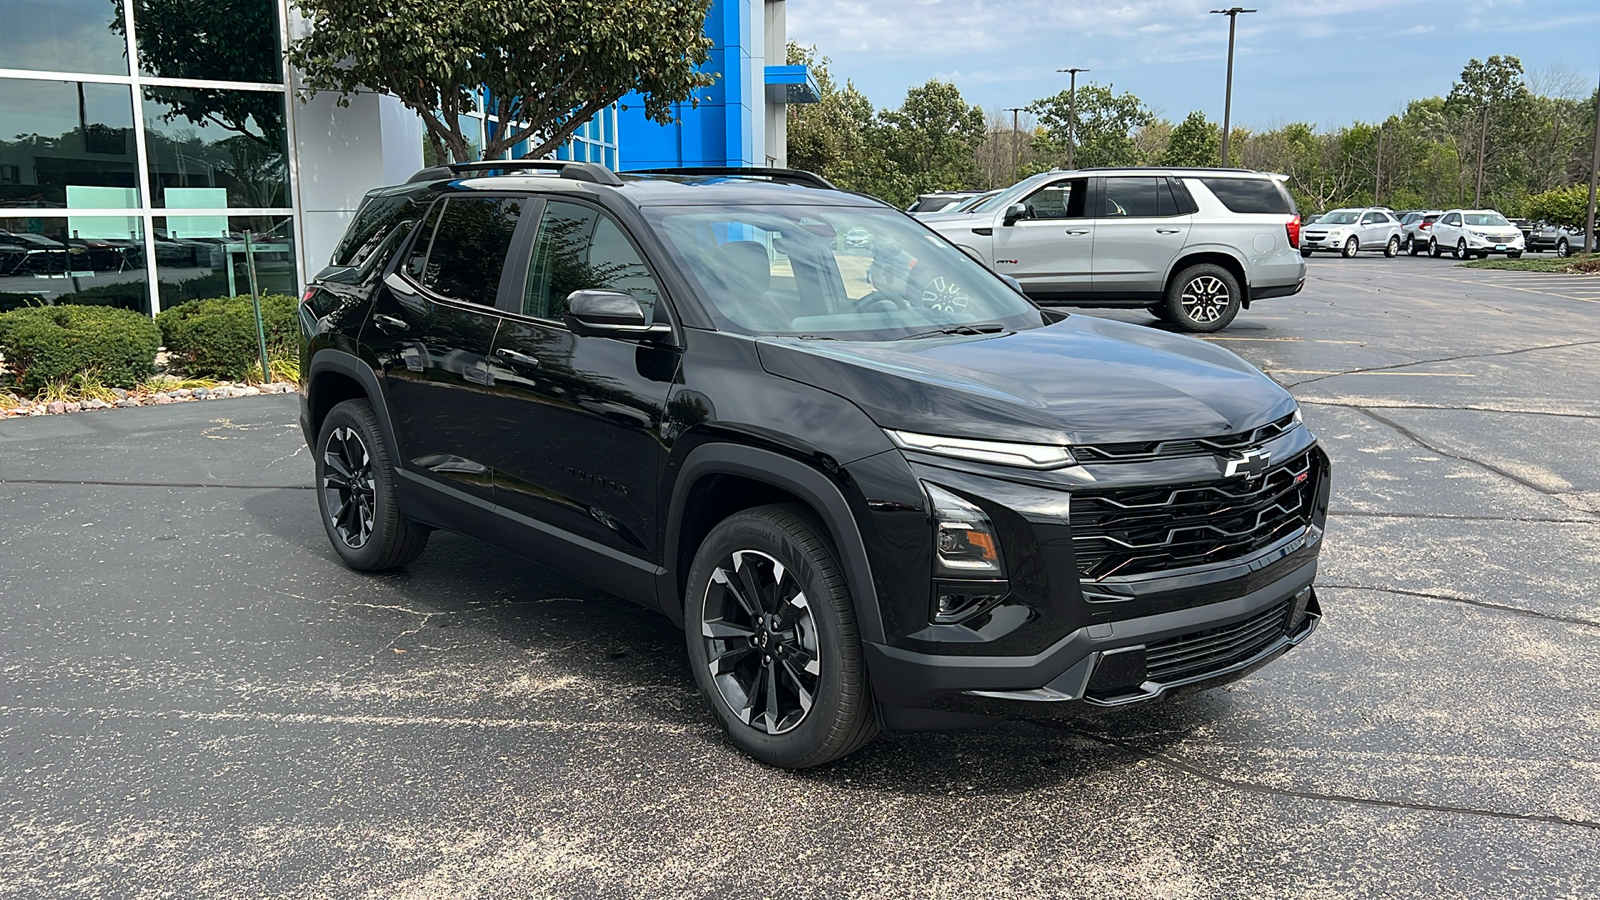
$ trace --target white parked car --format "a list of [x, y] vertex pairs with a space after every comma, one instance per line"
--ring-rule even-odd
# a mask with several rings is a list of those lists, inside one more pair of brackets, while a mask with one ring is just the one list
[[1435, 258], [1450, 250], [1458, 260], [1472, 257], [1487, 258], [1491, 253], [1502, 254], [1514, 259], [1520, 257], [1526, 248], [1524, 237], [1520, 229], [1496, 210], [1468, 210], [1457, 209], [1447, 211], [1433, 224], [1429, 238], [1429, 254]]
[[1389, 210], [1378, 208], [1345, 208], [1330, 211], [1320, 216], [1315, 223], [1304, 227], [1300, 247], [1301, 256], [1310, 257], [1314, 251], [1335, 251], [1346, 257], [1354, 257], [1359, 250], [1382, 250], [1387, 258], [1398, 255], [1402, 241], [1402, 229], [1399, 221]]

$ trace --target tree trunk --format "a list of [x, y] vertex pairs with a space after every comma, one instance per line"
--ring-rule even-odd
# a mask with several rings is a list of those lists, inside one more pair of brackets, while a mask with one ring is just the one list
[[1477, 157], [1477, 172], [1474, 203], [1474, 207], [1481, 207], [1485, 164], [1486, 140], [1489, 118], [1489, 108], [1486, 104], [1484, 109], [1482, 126], [1480, 132], [1480, 144]]

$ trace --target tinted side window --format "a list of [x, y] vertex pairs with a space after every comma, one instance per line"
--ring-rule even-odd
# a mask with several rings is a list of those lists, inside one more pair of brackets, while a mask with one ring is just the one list
[[1276, 181], [1262, 178], [1200, 178], [1201, 182], [1233, 213], [1291, 214], [1295, 212], [1293, 202]]
[[606, 289], [626, 292], [635, 297], [651, 321], [660, 292], [656, 281], [619, 226], [609, 217], [590, 207], [557, 201], [547, 203], [535, 242], [521, 307], [525, 315], [547, 319], [560, 319], [566, 311], [566, 299], [572, 292], [584, 289]]
[[363, 265], [389, 238], [396, 224], [413, 204], [409, 196], [379, 196], [367, 195], [346, 231], [332, 258], [331, 265], [357, 267]]
[[1161, 214], [1157, 191], [1160, 180], [1155, 177], [1108, 177], [1103, 180], [1103, 195], [1101, 216], [1111, 218], [1142, 217], [1154, 217]]
[[445, 202], [422, 275], [422, 284], [435, 292], [454, 299], [490, 307], [495, 305], [501, 276], [522, 206], [522, 200], [490, 197], [451, 197]]
[[1170, 178], [1166, 179], [1176, 205], [1176, 214], [1185, 215], [1197, 213], [1199, 208], [1185, 184], [1179, 179]]

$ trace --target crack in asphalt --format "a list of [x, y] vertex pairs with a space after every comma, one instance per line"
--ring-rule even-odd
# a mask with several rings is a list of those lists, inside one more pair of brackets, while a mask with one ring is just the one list
[[1600, 621], [1586, 619], [1542, 612], [1526, 608], [1455, 596], [1403, 589], [1351, 584], [1324, 584], [1320, 583], [1316, 586], [1320, 589], [1342, 589], [1379, 592], [1412, 597], [1458, 603], [1485, 609], [1506, 612], [1549, 621], [1586, 627], [1600, 629]]
[[1297, 403], [1360, 410], [1373, 409], [1421, 410], [1444, 411], [1466, 411], [1595, 420], [1600, 420], [1600, 414], [1570, 413], [1513, 409], [1504, 409], [1491, 407], [1463, 405], [1459, 406], [1390, 403], [1372, 404], [1363, 404], [1315, 398], [1297, 398]]
[[254, 485], [196, 482], [166, 482], [114, 481], [71, 479], [25, 479], [8, 478], [0, 480], [0, 484], [21, 484], [75, 486], [147, 487], [168, 488], [217, 488], [251, 490], [315, 490], [314, 485]]
[[1359, 413], [1390, 428], [1420, 446], [1438, 455], [1475, 465], [1543, 495], [1559, 498], [1567, 492], [1553, 490], [1496, 466], [1468, 456], [1457, 454], [1436, 446], [1406, 427], [1367, 408], [1354, 407]]
[[1533, 524], [1566, 524], [1600, 526], [1600, 518], [1585, 519], [1579, 518], [1496, 516], [1484, 515], [1464, 515], [1421, 513], [1396, 513], [1361, 510], [1330, 510], [1329, 516], [1392, 519], [1413, 519], [1455, 521], [1509, 522]]
[[1320, 376], [1295, 383], [1296, 388], [1329, 379], [1355, 374], [1389, 371], [1421, 365], [1457, 361], [1502, 357], [1549, 350], [1600, 344], [1600, 340], [1586, 340], [1505, 351], [1465, 354], [1440, 358], [1419, 360], [1412, 362], [1366, 368], [1360, 368], [1329, 375]]
[[1215, 774], [1195, 764], [1169, 754], [1144, 748], [1132, 743], [1045, 720], [1030, 720], [1035, 724], [1068, 732], [1098, 743], [1114, 747], [1151, 762], [1216, 785], [1243, 791], [1287, 798], [1414, 811], [1467, 815], [1517, 821], [1537, 822], [1600, 831], [1600, 821], [1588, 820], [1549, 814], [1507, 812], [1499, 810], [1402, 800], [1397, 800], [1277, 787], [1257, 782]]

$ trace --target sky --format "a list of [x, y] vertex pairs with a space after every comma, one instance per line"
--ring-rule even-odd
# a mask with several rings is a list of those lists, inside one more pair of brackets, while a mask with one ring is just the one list
[[[1077, 78], [1134, 93], [1159, 114], [1176, 122], [1196, 108], [1218, 123], [1222, 119], [1227, 55], [1227, 17], [1206, 12], [1223, 4], [1172, 0], [1130, 2], [1067, 0], [787, 0], [788, 39], [819, 48], [837, 81], [850, 80], [880, 108], [898, 106], [908, 88], [935, 78], [955, 83], [967, 100], [988, 109], [1022, 106], [1065, 89], [1069, 78], [1057, 68], [1089, 68]], [[1566, 75], [1587, 97], [1600, 79], [1600, 0], [1422, 0], [1408, 3], [1401, 0], [1264, 0], [1246, 5], [1260, 12], [1238, 16], [1232, 115], [1233, 123], [1261, 130], [1300, 120], [1332, 128], [1356, 121], [1376, 121], [1402, 111], [1410, 99], [1445, 94], [1468, 60], [1497, 54], [1518, 56], [1532, 76]]]

